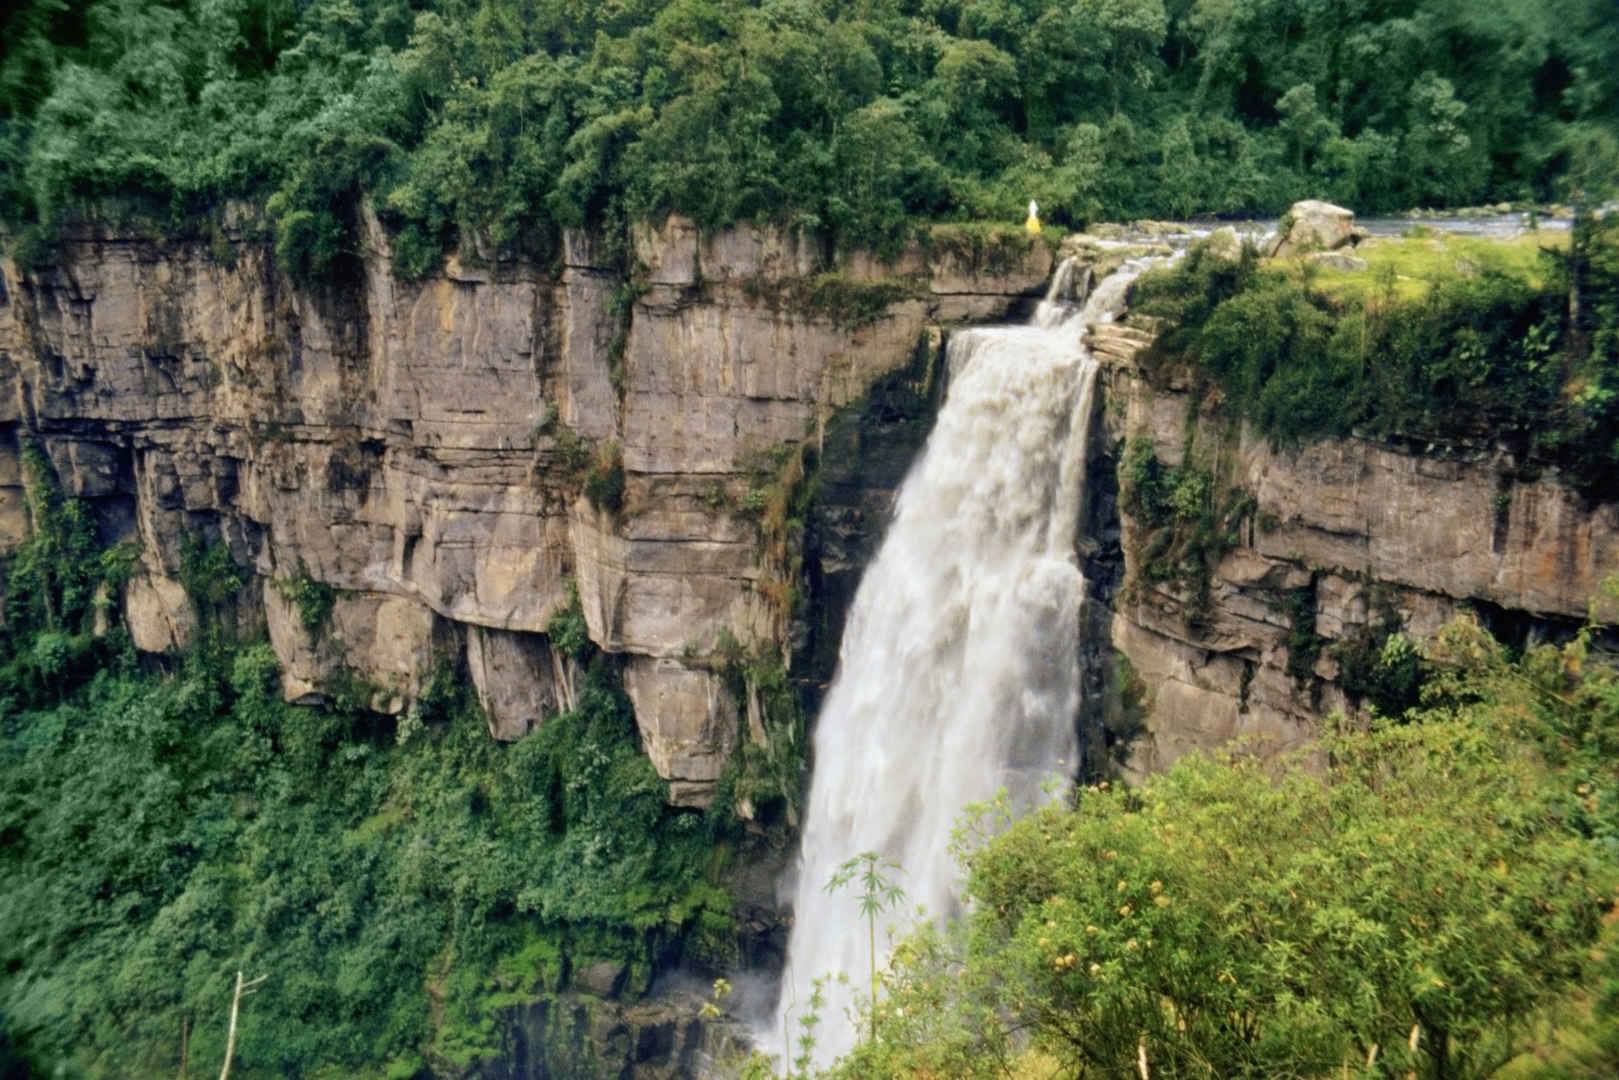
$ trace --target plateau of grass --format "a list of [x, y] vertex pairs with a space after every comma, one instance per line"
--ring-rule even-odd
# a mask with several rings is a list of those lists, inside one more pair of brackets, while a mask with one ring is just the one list
[[1296, 275], [1312, 274], [1315, 290], [1337, 303], [1361, 305], [1384, 297], [1392, 280], [1394, 300], [1408, 302], [1424, 299], [1436, 285], [1459, 278], [1495, 272], [1521, 281], [1536, 291], [1546, 286], [1552, 274], [1552, 262], [1542, 252], [1566, 253], [1570, 234], [1562, 231], [1535, 231], [1508, 238], [1464, 236], [1414, 226], [1404, 237], [1377, 237], [1362, 242], [1352, 253], [1368, 262], [1367, 270], [1338, 270], [1300, 260], [1291, 263]]

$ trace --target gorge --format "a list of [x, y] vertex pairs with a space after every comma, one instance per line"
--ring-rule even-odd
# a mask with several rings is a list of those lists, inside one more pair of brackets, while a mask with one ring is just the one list
[[[286, 700], [313, 704], [359, 693], [366, 711], [405, 722], [443, 665], [473, 685], [491, 738], [516, 744], [579, 699], [582, 675], [556, 640], [570, 611], [621, 677], [640, 746], [682, 814], [729, 799], [749, 838], [726, 876], [735, 902], [730, 958], [777, 966], [787, 933], [772, 887], [802, 820], [808, 859], [817, 809], [759, 777], [743, 792], [726, 770], [754, 750], [804, 754], [766, 686], [779, 669], [807, 708], [827, 695], [816, 742], [816, 778], [833, 752], [849, 752], [875, 772], [836, 801], [877, 805], [880, 820], [921, 818], [888, 761], [967, 798], [986, 796], [1004, 781], [977, 771], [989, 751], [956, 747], [946, 758], [975, 768], [970, 780], [880, 737], [893, 713], [1038, 714], [1058, 721], [1045, 749], [1020, 746], [1008, 761], [1081, 760], [1087, 773], [1138, 776], [1242, 736], [1276, 754], [1308, 743], [1327, 711], [1358, 708], [1334, 646], [1376, 629], [1389, 611], [1418, 639], [1468, 604], [1527, 634], [1577, 623], [1615, 563], [1616, 509], [1486, 440], [1427, 447], [1352, 435], [1289, 449], [1232, 420], [1182, 376], [1148, 371], [1159, 324], [1134, 318], [1065, 325], [1071, 345], [1046, 355], [1040, 331], [963, 329], [1029, 317], [1063, 257], [1116, 297], [1127, 258], [1157, 248], [1072, 235], [1057, 248], [1016, 233], [940, 230], [886, 262], [862, 252], [827, 253], [810, 234], [755, 227], [702, 232], [678, 217], [637, 231], [628, 268], [589, 232], [569, 232], [561, 270], [456, 260], [418, 284], [390, 273], [388, 233], [369, 219], [359, 278], [305, 287], [281, 274], [245, 210], [219, 244], [199, 238], [160, 241], [88, 219], [76, 226], [53, 264], [0, 266], [0, 544], [13, 556], [34, 532], [38, 497], [26, 450], [37, 446], [64, 494], [87, 503], [103, 540], [138, 546], [127, 583], [102, 616], [148, 658], [195, 648], [208, 627], [188, 591], [188, 551], [222, 550], [241, 572], [223, 607], [241, 635], [268, 635]], [[1204, 468], [1217, 486], [1252, 496], [1205, 582], [1152, 578], [1142, 557], [1153, 537], [1120, 481], [1148, 457], [1165, 469]], [[586, 949], [549, 983], [606, 1002], [572, 1025], [637, 1076], [681, 1074], [696, 1035], [630, 1016], [655, 973], [594, 970]], [[857, 664], [883, 672], [983, 646], [996, 673], [1029, 661], [1042, 701], [989, 679], [874, 688]], [[1036, 567], [973, 572], [1008, 631], [942, 614], [973, 550], [987, 560], [1021, 552]], [[800, 895], [819, 892], [826, 867], [881, 843], [881, 830], [830, 839], [800, 877]], [[480, 1067], [489, 1076], [556, 1074], [533, 1045]], [[900, 487], [943, 399], [932, 449], [915, 460], [942, 488]], [[976, 412], [952, 413], [978, 380], [997, 381]], [[1013, 466], [984, 447], [1009, 437], [1030, 452]], [[941, 906], [944, 889], [903, 880], [913, 899]], [[858, 595], [861, 575], [911, 596]], [[1061, 383], [1051, 396], [1012, 387], [1016, 379]], [[909, 534], [911, 519], [938, 514], [946, 528]], [[918, 843], [937, 851], [954, 809]], [[895, 553], [877, 553], [893, 502]], [[1048, 362], [1009, 370], [1003, 348]], [[869, 630], [872, 611], [916, 622]], [[979, 517], [1006, 532], [957, 535]], [[853, 652], [832, 682], [839, 640]]]

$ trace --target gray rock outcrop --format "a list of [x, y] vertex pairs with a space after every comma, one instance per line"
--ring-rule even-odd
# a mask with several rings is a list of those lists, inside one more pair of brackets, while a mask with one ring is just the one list
[[[815, 238], [755, 227], [705, 234], [678, 217], [632, 237], [643, 276], [628, 282], [595, 236], [570, 232], [559, 274], [520, 264], [477, 265], [452, 257], [441, 274], [413, 283], [391, 274], [386, 233], [369, 218], [357, 278], [303, 288], [278, 271], [255, 223], [237, 211], [220, 242], [159, 241], [91, 221], [71, 227], [52, 266], [0, 265], [0, 559], [27, 535], [18, 458], [23, 439], [42, 446], [69, 493], [91, 501], [106, 536], [137, 541], [142, 554], [125, 598], [125, 620], [138, 648], [154, 652], [183, 648], [197, 630], [180, 578], [185, 538], [223, 545], [253, 579], [235, 601], [236, 617], [267, 629], [292, 700], [318, 700], [337, 678], [369, 683], [373, 708], [403, 711], [439, 661], [466, 665], [496, 738], [518, 738], [562, 704], [558, 665], [544, 636], [574, 581], [592, 641], [626, 657], [626, 680], [647, 750], [680, 803], [703, 805], [738, 736], [736, 704], [723, 702], [712, 651], [722, 635], [779, 648], [787, 633], [778, 582], [784, 577], [747, 501], [761, 453], [818, 439], [829, 419], [914, 358], [931, 323], [1000, 318], [1042, 290], [1053, 259], [1043, 243], [1008, 246], [991, 271], [960, 255], [915, 247], [890, 264], [856, 253], [829, 265]], [[324, 625], [307, 627], [281, 588], [300, 574], [337, 591]], [[580, 494], [589, 471], [621, 470], [622, 508], [610, 513]], [[612, 302], [632, 288], [636, 300], [623, 318]]]
[[[1267, 755], [1298, 749], [1316, 738], [1323, 717], [1338, 708], [1352, 714], [1364, 704], [1346, 695], [1333, 649], [1392, 612], [1411, 638], [1427, 638], [1458, 612], [1470, 608], [1533, 633], [1575, 628], [1606, 577], [1619, 572], [1619, 504], [1590, 502], [1549, 470], [1527, 471], [1501, 446], [1408, 447], [1358, 438], [1319, 441], [1298, 449], [1278, 449], [1245, 425], [1222, 422], [1205, 402], [1194, 411], [1196, 460], [1253, 497], [1255, 509], [1208, 580], [1208, 610], [1194, 618], [1194, 597], [1186, 587], [1153, 580], [1142, 560], [1146, 528], [1127, 514], [1118, 515], [1118, 542], [1124, 566], [1112, 607], [1111, 643], [1130, 663], [1146, 699], [1134, 703], [1145, 731], [1132, 745], [1128, 769], [1137, 775], [1163, 768], [1190, 750], [1210, 750], [1243, 738]], [[1145, 438], [1165, 465], [1183, 464], [1192, 402], [1186, 379], [1149, 382], [1140, 360], [1153, 332], [1126, 324], [1095, 327], [1090, 344], [1103, 360], [1109, 441]], [[1312, 650], [1296, 660], [1290, 653], [1302, 640]]]
[[1354, 211], [1319, 200], [1303, 200], [1293, 204], [1278, 224], [1277, 236], [1268, 254], [1274, 257], [1283, 257], [1315, 251], [1332, 251], [1358, 241], [1359, 235], [1354, 228]]

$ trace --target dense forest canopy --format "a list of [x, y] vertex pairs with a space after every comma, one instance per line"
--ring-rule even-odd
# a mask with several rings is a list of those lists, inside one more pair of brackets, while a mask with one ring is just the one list
[[1275, 212], [1302, 195], [1322, 195], [1364, 210], [1563, 196], [1571, 147], [1607, 140], [1619, 109], [1619, 24], [1610, 0], [1083, 0], [1059, 5], [1018, 0], [609, 0], [22, 0], [0, 34], [0, 218], [22, 236], [87, 200], [139, 197], [145, 208], [187, 218], [227, 197], [269, 198], [284, 263], [318, 273], [352, 247], [355, 198], [365, 192], [399, 234], [395, 259], [404, 271], [425, 272], [453, 242], [483, 255], [553, 253], [559, 226], [628, 222], [679, 211], [708, 226], [765, 218], [835, 230], [848, 241], [893, 241], [909, 217], [1017, 219], [1031, 196], [1060, 224], [1142, 216]]

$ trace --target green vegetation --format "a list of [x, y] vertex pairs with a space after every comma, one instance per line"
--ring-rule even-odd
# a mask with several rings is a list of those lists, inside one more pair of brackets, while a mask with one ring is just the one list
[[626, 482], [622, 450], [619, 442], [610, 440], [597, 448], [584, 475], [583, 492], [593, 507], [616, 516], [623, 510]]
[[551, 446], [567, 477], [595, 508], [616, 516], [623, 510], [627, 479], [623, 464], [622, 446], [615, 440], [597, 442], [581, 436], [570, 427], [557, 419], [548, 405], [543, 424], [536, 425], [536, 437], [551, 436]]
[[716, 786], [715, 814], [730, 807], [739, 817], [764, 823], [797, 826], [806, 782], [808, 741], [805, 709], [776, 648], [760, 644], [745, 649], [730, 631], [721, 632], [715, 651], [722, 663], [721, 673], [733, 698], [743, 705], [737, 748]]
[[840, 328], [857, 329], [870, 325], [886, 313], [894, 303], [923, 294], [921, 288], [912, 283], [900, 280], [869, 282], [854, 280], [836, 270], [805, 277], [774, 277], [762, 274], [742, 281], [743, 292], [750, 300], [809, 317], [826, 319]]
[[191, 1018], [193, 1062], [219, 1060], [230, 977], [239, 965], [270, 973], [237, 1044], [242, 1075], [301, 1075], [326, 1067], [359, 1076], [427, 1052], [463, 1062], [498, 1050], [490, 1009], [554, 991], [571, 966], [607, 958], [645, 972], [689, 931], [722, 932], [729, 926], [727, 897], [707, 882], [716, 824], [666, 807], [665, 786], [640, 752], [626, 702], [604, 666], [592, 671], [577, 707], [508, 748], [488, 738], [475, 708], [459, 692], [426, 704], [424, 732], [398, 746], [388, 722], [361, 711], [314, 710], [282, 704], [273, 655], [263, 644], [239, 651], [223, 666], [192, 663], [171, 680], [101, 674], [56, 709], [4, 714], [0, 925], [6, 933], [0, 1005], [16, 1037], [39, 1059], [72, 1058], [92, 1076], [172, 1074], [182, 1020]]
[[116, 607], [137, 555], [131, 547], [103, 548], [92, 516], [80, 501], [64, 497], [48, 459], [32, 440], [23, 440], [21, 462], [29, 515], [34, 531], [11, 558], [5, 589], [5, 619], [0, 629], [0, 709], [61, 699], [68, 689], [91, 672], [124, 654], [128, 638], [119, 628], [98, 634], [97, 621]]
[[570, 577], [564, 586], [568, 604], [551, 616], [546, 625], [546, 635], [552, 647], [566, 657], [579, 661], [587, 660], [593, 647], [589, 637], [588, 627], [579, 596], [577, 582]]
[[279, 579], [275, 582], [277, 589], [285, 600], [293, 605], [298, 614], [299, 620], [306, 633], [313, 637], [321, 633], [330, 617], [336, 602], [336, 590], [330, 585], [312, 578], [303, 559], [299, 558], [295, 574], [291, 578]]
[[181, 541], [180, 579], [193, 606], [204, 623], [211, 621], [222, 606], [232, 600], [248, 580], [248, 572], [235, 562], [228, 545], [221, 540], [205, 541], [200, 534], [186, 533]]
[[1161, 379], [1176, 364], [1191, 369], [1205, 390], [1218, 389], [1220, 401], [1278, 443], [1293, 444], [1360, 431], [1376, 436], [1430, 440], [1487, 439], [1509, 445], [1526, 464], [1556, 464], [1571, 480], [1596, 498], [1616, 497], [1619, 418], [1619, 218], [1581, 222], [1570, 253], [1556, 248], [1534, 259], [1524, 245], [1490, 246], [1428, 235], [1377, 243], [1365, 250], [1373, 269], [1350, 279], [1309, 265], [1263, 266], [1251, 252], [1233, 263], [1196, 251], [1176, 268], [1144, 276], [1135, 286], [1138, 311], [1165, 320], [1166, 332], [1147, 361], [1150, 373]]
[[[125, 633], [95, 626], [95, 597], [128, 575], [125, 553], [102, 554], [83, 505], [61, 497], [42, 455], [31, 457], [30, 491], [41, 530], [13, 563], [14, 580], [28, 582], [5, 629], [11, 660], [0, 672], [0, 995], [6, 1055], [91, 1076], [172, 1076], [186, 1027], [193, 1072], [221, 1062], [231, 984], [239, 967], [270, 976], [245, 1010], [233, 1076], [408, 1076], [427, 1062], [460, 1069], [500, 1050], [494, 1010], [553, 994], [579, 966], [602, 960], [627, 966], [634, 987], [684, 949], [713, 954], [730, 933], [729, 896], [711, 881], [734, 824], [729, 815], [677, 811], [644, 754], [610, 657], [591, 655], [575, 603], [552, 621], [556, 647], [589, 664], [570, 709], [510, 746], [490, 740], [463, 673], [441, 660], [408, 715], [396, 721], [367, 710], [375, 690], [355, 682], [322, 710], [286, 705], [271, 648], [212, 633], [167, 675], [142, 674]], [[181, 564], [198, 607], [224, 604], [245, 580], [222, 544], [189, 540]]]
[[1150, 439], [1138, 435], [1125, 446], [1118, 465], [1121, 509], [1140, 523], [1143, 535], [1133, 559], [1148, 581], [1172, 583], [1187, 590], [1185, 616], [1194, 626], [1206, 619], [1212, 607], [1212, 576], [1222, 558], [1238, 544], [1241, 525], [1255, 513], [1254, 496], [1237, 486], [1220, 486], [1214, 469], [1191, 462], [1194, 443], [1189, 439], [1183, 452], [1186, 459], [1178, 468], [1160, 462]]
[[857, 900], [860, 912], [867, 922], [868, 935], [869, 977], [868, 1021], [871, 1038], [876, 1039], [877, 1010], [879, 993], [878, 960], [875, 932], [876, 920], [883, 912], [896, 910], [906, 897], [904, 891], [892, 878], [892, 874], [903, 872], [903, 868], [875, 852], [867, 851], [852, 857], [841, 864], [825, 886], [826, 892], [834, 892], [858, 881]]
[[625, 385], [625, 355], [633, 318], [634, 302], [650, 290], [650, 285], [641, 274], [633, 275], [614, 290], [608, 305], [608, 310], [615, 322], [615, 331], [606, 348], [610, 382], [622, 398]]
[[1304, 6], [1272, 0], [1135, 0], [1057, 5], [1020, 0], [639, 0], [606, 6], [518, 0], [21, 0], [0, 23], [0, 215], [13, 233], [7, 250], [24, 261], [40, 256], [56, 225], [85, 204], [212, 233], [225, 198], [241, 196], [266, 207], [280, 264], [304, 277], [342, 273], [358, 255], [364, 198], [390, 228], [395, 266], [406, 276], [429, 272], [450, 246], [481, 262], [521, 254], [545, 263], [559, 256], [561, 227], [605, 223], [612, 243], [623, 245], [623, 225], [680, 211], [704, 226], [771, 219], [890, 249], [918, 219], [1019, 221], [1031, 196], [1059, 227], [1098, 218], [1276, 211], [1310, 193], [1365, 209], [1586, 195], [1619, 111], [1619, 38], [1607, 0]]
[[802, 577], [803, 559], [802, 543], [805, 518], [818, 490], [818, 453], [809, 442], [779, 444], [764, 449], [747, 451], [741, 464], [749, 478], [749, 486], [741, 500], [740, 511], [756, 519], [763, 572], [757, 586], [768, 602], [779, 629], [784, 632], [801, 599], [798, 587]]
[[[1143, 1060], [1153, 1076], [1414, 1076], [1433, 1079], [1489, 1076], [1511, 1060], [1511, 1076], [1604, 1077], [1619, 1066], [1619, 677], [1592, 649], [1596, 627], [1562, 647], [1542, 646], [1514, 658], [1470, 620], [1458, 620], [1424, 650], [1430, 674], [1419, 709], [1394, 722], [1330, 735], [1313, 761], [1280, 770], [1246, 757], [1190, 758], [1132, 791], [1099, 784], [1009, 825], [993, 807], [962, 833], [971, 908], [955, 934], [925, 929], [897, 952], [876, 1033], [835, 1072], [861, 1078], [1018, 1076], [1026, 1045], [1058, 1075], [1137, 1076]], [[1555, 1035], [1557, 1052], [1536, 1056]]]
[[1290, 622], [1287, 640], [1288, 652], [1286, 670], [1297, 686], [1307, 684], [1313, 677], [1315, 664], [1320, 655], [1323, 641], [1316, 629], [1317, 597], [1313, 576], [1309, 587], [1290, 590], [1283, 595], [1279, 606]]
[[1339, 667], [1338, 683], [1352, 699], [1365, 701], [1384, 717], [1397, 717], [1418, 704], [1427, 669], [1415, 644], [1403, 632], [1403, 618], [1385, 591], [1373, 586], [1370, 593], [1371, 604], [1377, 611], [1377, 619], [1348, 634], [1328, 651]]
[[[921, 235], [922, 243], [931, 257], [950, 257], [963, 271], [991, 276], [1001, 275], [1023, 264], [1025, 255], [1032, 249], [1037, 238], [1023, 228], [1010, 228], [990, 223], [938, 223]], [[1068, 230], [1058, 226], [1045, 225], [1038, 237], [1054, 254]]]

